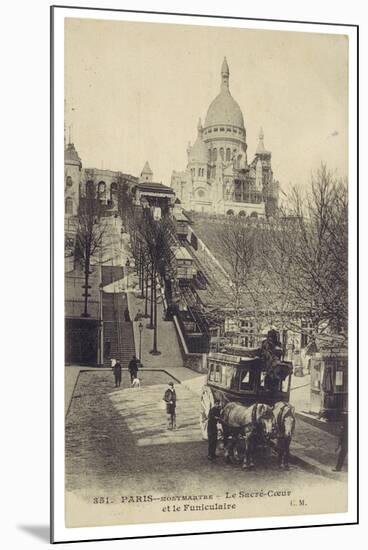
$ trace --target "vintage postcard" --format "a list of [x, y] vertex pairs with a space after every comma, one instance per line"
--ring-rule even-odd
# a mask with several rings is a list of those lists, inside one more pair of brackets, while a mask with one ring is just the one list
[[356, 133], [356, 27], [125, 12], [53, 8], [54, 206], [54, 385], [53, 508], [55, 541], [81, 540], [357, 522], [356, 405], [357, 373], [356, 346], [356, 222], [357, 200]]

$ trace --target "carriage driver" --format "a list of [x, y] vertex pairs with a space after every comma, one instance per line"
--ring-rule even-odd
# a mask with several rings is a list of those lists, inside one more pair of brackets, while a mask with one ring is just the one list
[[217, 443], [218, 433], [218, 429], [217, 424], [222, 421], [220, 416], [221, 410], [221, 405], [220, 400], [216, 399], [213, 407], [209, 410], [208, 417], [207, 431], [208, 439], [208, 459], [212, 461], [218, 457], [216, 454]]

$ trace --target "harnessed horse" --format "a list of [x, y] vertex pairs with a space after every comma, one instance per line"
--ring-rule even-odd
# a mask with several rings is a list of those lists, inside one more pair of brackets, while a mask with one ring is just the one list
[[285, 470], [289, 468], [290, 445], [295, 428], [296, 419], [295, 418], [295, 408], [289, 404], [281, 401], [275, 404], [273, 408], [273, 413], [276, 420], [276, 435], [277, 443], [278, 463], [280, 468], [284, 465]]
[[253, 458], [255, 445], [255, 441], [260, 432], [263, 438], [269, 439], [274, 431], [274, 418], [272, 408], [268, 405], [260, 403], [256, 403], [249, 407], [233, 402], [226, 404], [222, 411], [221, 416], [224, 432], [224, 438], [225, 460], [230, 463], [233, 455], [234, 448], [240, 438], [244, 444], [244, 451], [243, 468], [247, 469], [254, 466], [254, 462]]

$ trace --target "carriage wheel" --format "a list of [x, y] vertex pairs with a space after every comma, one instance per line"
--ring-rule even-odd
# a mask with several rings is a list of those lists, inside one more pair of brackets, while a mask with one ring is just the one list
[[200, 408], [201, 408], [199, 422], [203, 440], [208, 440], [207, 428], [208, 422], [208, 416], [210, 408], [214, 405], [214, 397], [212, 392], [209, 388], [205, 386], [202, 391], [200, 403], [201, 403]]

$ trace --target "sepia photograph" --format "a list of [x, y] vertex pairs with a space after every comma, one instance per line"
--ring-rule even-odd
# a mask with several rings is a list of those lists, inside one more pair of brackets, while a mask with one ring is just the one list
[[[350, 127], [353, 119], [350, 57], [356, 36], [346, 27], [278, 25], [232, 19], [149, 17], [134, 14], [68, 10], [59, 19], [63, 42], [54, 64], [63, 76], [54, 86], [62, 112], [54, 147], [64, 160], [55, 164], [55, 181], [60, 183], [54, 206], [61, 246], [54, 250], [64, 309], [59, 311], [54, 337], [62, 339], [57, 368], [64, 387], [54, 389], [60, 447], [63, 522], [72, 539], [77, 528], [175, 523], [179, 533], [187, 521], [195, 533], [197, 522], [206, 522], [206, 531], [227, 530], [220, 521], [259, 518], [277, 518], [281, 526], [343, 522], [354, 505], [351, 495], [356, 485], [356, 360], [352, 361], [352, 300], [350, 272], [357, 244], [348, 240], [355, 231], [356, 182], [350, 179], [356, 155]], [[237, 522], [233, 528], [248, 529], [250, 524]]]

